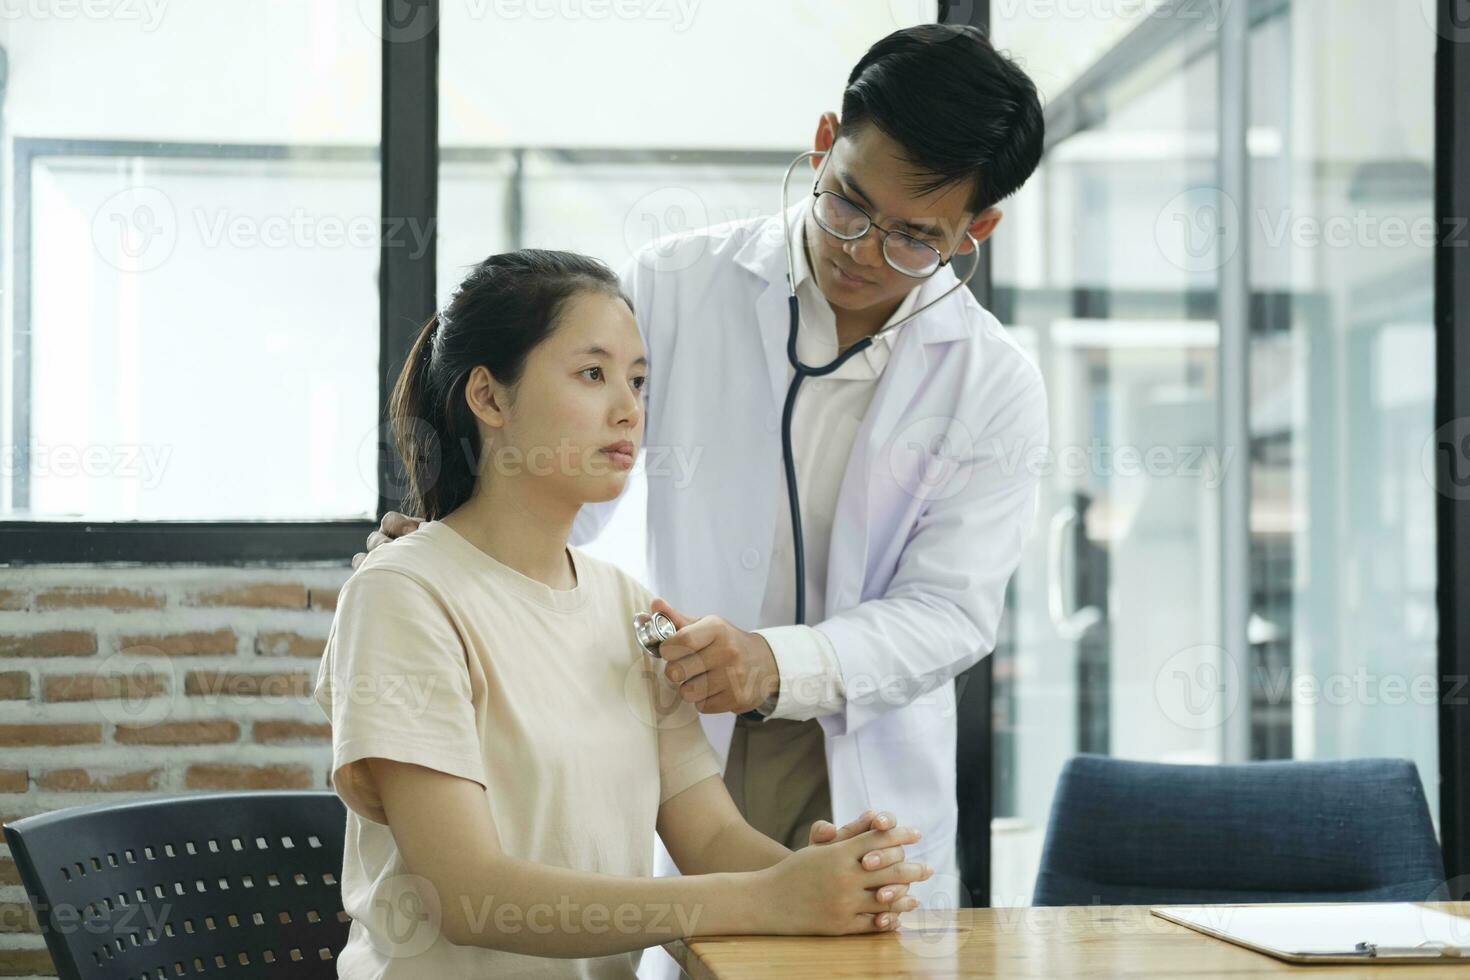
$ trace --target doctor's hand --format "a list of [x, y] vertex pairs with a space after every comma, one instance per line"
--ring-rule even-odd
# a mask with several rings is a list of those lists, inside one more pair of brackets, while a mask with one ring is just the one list
[[669, 616], [678, 631], [660, 645], [660, 652], [667, 663], [666, 678], [678, 688], [683, 699], [695, 703], [701, 713], [743, 712], [757, 707], [779, 689], [779, 674], [775, 658], [768, 643], [758, 634], [746, 632], [713, 615], [692, 619], [676, 611], [662, 599], [654, 599], [651, 610]]
[[[415, 518], [390, 510], [382, 518], [379, 529], [371, 532], [366, 541], [367, 553], [381, 545], [416, 530], [422, 522], [420, 518]], [[367, 556], [366, 552], [359, 552], [352, 557], [351, 565], [355, 570]]]

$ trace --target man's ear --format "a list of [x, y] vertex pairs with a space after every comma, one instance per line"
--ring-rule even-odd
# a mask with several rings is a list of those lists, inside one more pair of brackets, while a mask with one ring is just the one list
[[[835, 112], [829, 111], [823, 113], [819, 118], [817, 129], [814, 138], [813, 149], [819, 153], [824, 154], [829, 151], [835, 142], [838, 130], [839, 118]], [[821, 167], [825, 156], [815, 155], [810, 158], [811, 167], [815, 171]]]
[[[977, 243], [983, 243], [992, 235], [1003, 217], [1003, 213], [999, 208], [992, 206], [981, 212], [972, 222], [967, 229], [968, 234], [974, 238]], [[970, 254], [973, 250], [970, 245], [969, 240], [965, 239], [956, 250], [956, 254]]]

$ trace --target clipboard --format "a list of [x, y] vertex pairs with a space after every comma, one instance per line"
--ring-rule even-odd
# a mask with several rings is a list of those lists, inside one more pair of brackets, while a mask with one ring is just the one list
[[1210, 936], [1291, 963], [1308, 964], [1461, 963], [1470, 969], [1470, 919], [1416, 903], [1350, 903], [1342, 904], [1293, 904], [1166, 906], [1150, 908], [1153, 915]]

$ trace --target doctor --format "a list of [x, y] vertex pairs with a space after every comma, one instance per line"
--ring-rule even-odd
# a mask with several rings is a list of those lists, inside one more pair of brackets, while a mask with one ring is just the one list
[[[646, 424], [650, 584], [680, 632], [662, 645], [669, 677], [699, 709], [735, 800], [753, 826], [791, 847], [804, 846], [813, 821], [890, 807], [924, 834], [912, 857], [935, 866], [934, 878], [912, 890], [927, 907], [957, 902], [954, 677], [993, 649], [1006, 588], [1033, 520], [1037, 475], [1031, 462], [1048, 443], [1046, 400], [1042, 376], [992, 314], [955, 278], [1002, 219], [997, 204], [1021, 187], [1040, 160], [1044, 124], [1035, 86], [975, 28], [927, 25], [896, 32], [875, 44], [850, 73], [840, 111], [819, 118], [811, 163], [815, 184], [794, 178], [787, 213], [705, 229], [645, 246], [622, 271], [650, 359]], [[788, 359], [790, 286], [800, 301], [796, 350], [803, 364], [821, 367], [867, 337], [873, 341], [831, 373], [802, 381], [790, 428], [805, 549], [805, 616], [796, 622], [793, 535], [782, 449], [782, 409], [794, 371]], [[613, 514], [616, 500], [584, 507], [572, 534], [575, 545], [594, 539]], [[413, 520], [389, 513], [369, 547], [412, 529]], [[668, 449], [697, 461], [690, 475], [656, 461]], [[661, 852], [661, 874], [675, 871]]]

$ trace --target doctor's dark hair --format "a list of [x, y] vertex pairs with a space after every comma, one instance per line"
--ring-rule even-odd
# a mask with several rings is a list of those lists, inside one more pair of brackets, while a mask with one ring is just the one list
[[913, 186], [921, 194], [973, 178], [975, 185], [968, 210], [977, 213], [1018, 191], [1038, 165], [1043, 150], [1044, 120], [1036, 86], [1021, 68], [994, 48], [985, 33], [973, 26], [926, 24], [893, 32], [873, 45], [851, 71], [842, 100], [839, 136], [870, 122], [906, 149], [926, 177]]
[[632, 308], [615, 274], [597, 259], [569, 252], [525, 249], [491, 256], [475, 266], [455, 290], [447, 306], [426, 320], [413, 344], [390, 398], [389, 421], [408, 484], [401, 510], [429, 521], [443, 518], [468, 500], [474, 491], [482, 449], [477, 421], [464, 396], [472, 368], [483, 365], [497, 381], [510, 388], [512, 402], [530, 352], [554, 332], [559, 316], [569, 300], [590, 289], [620, 299]]

